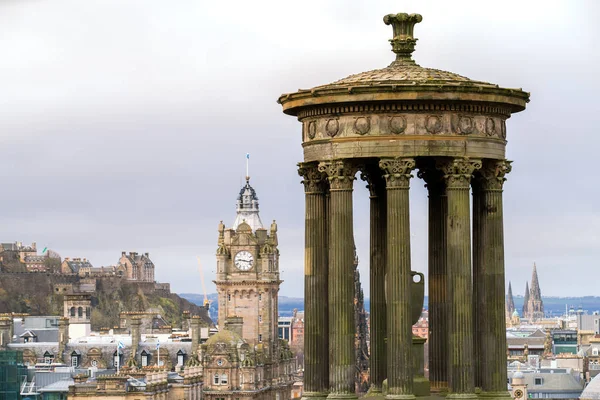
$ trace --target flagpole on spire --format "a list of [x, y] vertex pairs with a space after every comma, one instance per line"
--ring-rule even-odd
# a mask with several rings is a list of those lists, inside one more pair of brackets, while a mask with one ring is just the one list
[[250, 154], [248, 153], [246, 153], [246, 181], [249, 181], [250, 178], [249, 173], [249, 162]]

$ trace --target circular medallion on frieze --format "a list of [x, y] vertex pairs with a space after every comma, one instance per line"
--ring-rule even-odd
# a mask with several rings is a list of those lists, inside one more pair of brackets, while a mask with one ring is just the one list
[[427, 131], [428, 132], [432, 134], [437, 134], [441, 132], [443, 128], [443, 126], [441, 116], [434, 115], [430, 115], [426, 117], [425, 122], [425, 127]]
[[316, 125], [315, 121], [310, 121], [308, 124], [307, 131], [309, 139], [314, 139], [316, 135]]
[[406, 119], [404, 116], [394, 116], [389, 119], [389, 123], [390, 131], [395, 134], [400, 134], [404, 132], [406, 128], [407, 124]]
[[474, 128], [474, 123], [472, 118], [468, 116], [460, 116], [459, 118], [458, 125], [458, 129], [461, 134], [469, 134], [473, 132]]
[[339, 129], [339, 123], [337, 119], [338, 118], [334, 119], [329, 119], [326, 124], [326, 131], [328, 135], [328, 136], [333, 137], [338, 133]]
[[486, 117], [485, 128], [485, 133], [489, 136], [493, 136], [496, 132], [496, 125], [494, 119], [488, 117], [487, 119]]
[[354, 130], [356, 134], [362, 135], [367, 134], [370, 129], [370, 118], [368, 117], [360, 117], [355, 119], [354, 126]]

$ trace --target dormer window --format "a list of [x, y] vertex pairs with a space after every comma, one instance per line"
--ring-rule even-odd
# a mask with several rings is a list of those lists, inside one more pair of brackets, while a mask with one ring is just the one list
[[44, 363], [47, 364], [51, 364], [54, 360], [54, 355], [51, 353], [47, 351], [44, 354]]
[[141, 354], [141, 363], [142, 367], [145, 367], [149, 365], [150, 358], [150, 354], [145, 350], [143, 350]]

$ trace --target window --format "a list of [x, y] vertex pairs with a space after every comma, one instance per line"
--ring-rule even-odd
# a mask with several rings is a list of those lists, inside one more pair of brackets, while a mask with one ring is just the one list
[[219, 374], [214, 374], [214, 378], [213, 382], [215, 385], [219, 385]]
[[79, 356], [75, 355], [71, 357], [71, 361], [72, 367], [78, 367], [78, 357]]
[[259, 294], [258, 297], [259, 297], [259, 301], [262, 301], [262, 294]]
[[113, 357], [113, 366], [115, 367], [119, 367], [120, 363], [120, 358], [119, 354], [115, 353]]
[[593, 348], [592, 351], [592, 355], [597, 356], [599, 355], [599, 349], [597, 348]]
[[76, 313], [76, 309], [75, 307], [71, 307], [70, 311], [70, 315], [71, 317], [75, 317]]
[[142, 367], [145, 367], [149, 365], [149, 357], [148, 353], [145, 352], [147, 351], [143, 351], [141, 355], [141, 363]]
[[258, 321], [261, 322], [262, 322], [262, 315], [259, 315], [258, 317]]
[[534, 380], [534, 384], [537, 385], [542, 385], [543, 380], [541, 379], [543, 378], [535, 378]]
[[227, 374], [222, 374], [221, 377], [221, 384], [223, 385], [227, 385], [228, 383], [228, 378]]
[[182, 354], [178, 354], [177, 359], [178, 360], [177, 363], [178, 366], [183, 366], [184, 364], [184, 355]]
[[83, 309], [84, 308], [80, 307], [78, 309], [78, 317], [83, 317]]
[[229, 293], [227, 296], [228, 301], [231, 301], [231, 296]]
[[259, 342], [262, 342], [262, 334], [259, 334]]

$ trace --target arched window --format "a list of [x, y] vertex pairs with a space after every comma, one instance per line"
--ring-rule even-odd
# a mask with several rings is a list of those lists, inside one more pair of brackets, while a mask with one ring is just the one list
[[213, 382], [215, 385], [219, 385], [219, 374], [214, 374], [214, 378]]
[[78, 317], [83, 317], [83, 307], [78, 307]]
[[228, 383], [228, 375], [226, 374], [222, 374], [221, 377], [221, 384], [223, 385], [227, 385]]
[[76, 309], [75, 307], [71, 307], [70, 311], [70, 315], [71, 317], [75, 317], [76, 315]]
[[91, 316], [91, 309], [90, 307], [86, 307], [86, 319], [88, 319], [89, 320]]

